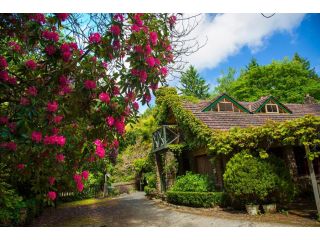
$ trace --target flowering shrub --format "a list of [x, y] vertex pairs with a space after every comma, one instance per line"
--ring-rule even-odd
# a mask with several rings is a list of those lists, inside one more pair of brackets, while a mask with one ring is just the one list
[[3, 14], [0, 19], [0, 132], [0, 159], [10, 168], [14, 186], [23, 185], [29, 194], [51, 201], [55, 200], [58, 192], [75, 187], [80, 193], [91, 172], [102, 165], [98, 161], [114, 158], [125, 131], [125, 124], [135, 116], [139, 107], [137, 101], [147, 104], [151, 99], [151, 94], [157, 87], [159, 83], [164, 82], [168, 71], [167, 66], [173, 58], [170, 42], [170, 31], [175, 18], [166, 14], [115, 14], [110, 20], [110, 27], [107, 32], [90, 33], [83, 47], [78, 46], [73, 38], [65, 35], [64, 26], [70, 14]]

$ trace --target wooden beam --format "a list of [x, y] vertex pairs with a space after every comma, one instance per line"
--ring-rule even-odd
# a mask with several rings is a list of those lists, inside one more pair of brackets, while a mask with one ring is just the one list
[[320, 216], [320, 198], [318, 186], [316, 178], [312, 161], [308, 159], [308, 156], [310, 152], [310, 148], [309, 145], [305, 145], [305, 148], [307, 159], [309, 171], [314, 195], [317, 209], [318, 213], [318, 216]]

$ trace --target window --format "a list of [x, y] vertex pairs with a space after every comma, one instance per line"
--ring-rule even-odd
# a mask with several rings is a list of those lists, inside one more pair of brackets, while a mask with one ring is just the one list
[[220, 102], [219, 105], [219, 110], [222, 111], [230, 111], [232, 112], [233, 110], [233, 106], [231, 102]]
[[276, 104], [266, 104], [265, 107], [266, 112], [269, 113], [279, 113], [278, 105]]

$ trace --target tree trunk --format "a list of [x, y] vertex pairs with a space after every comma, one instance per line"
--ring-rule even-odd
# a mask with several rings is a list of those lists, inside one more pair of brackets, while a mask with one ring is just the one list
[[[316, 204], [318, 213], [319, 216], [320, 214], [320, 198], [319, 191], [315, 174], [312, 161], [309, 160], [308, 157], [307, 158], [308, 165], [311, 181], [312, 185], [315, 199]], [[307, 155], [311, 152], [310, 151], [309, 145], [305, 145], [306, 156]]]

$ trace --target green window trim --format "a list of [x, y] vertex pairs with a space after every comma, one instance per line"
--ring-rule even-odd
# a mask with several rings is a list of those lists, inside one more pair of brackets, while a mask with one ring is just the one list
[[203, 110], [202, 108], [202, 112], [206, 112], [209, 111], [217, 105], [221, 100], [225, 98], [227, 99], [234, 104], [240, 109], [247, 113], [250, 113], [250, 111], [235, 100], [226, 94], [223, 94], [220, 96], [206, 107]]
[[267, 98], [254, 112], [254, 113], [258, 113], [270, 100], [274, 101], [278, 106], [280, 108], [286, 112], [292, 114], [292, 111], [291, 111], [285, 106], [281, 103], [275, 98], [272, 96], [271, 96]]

